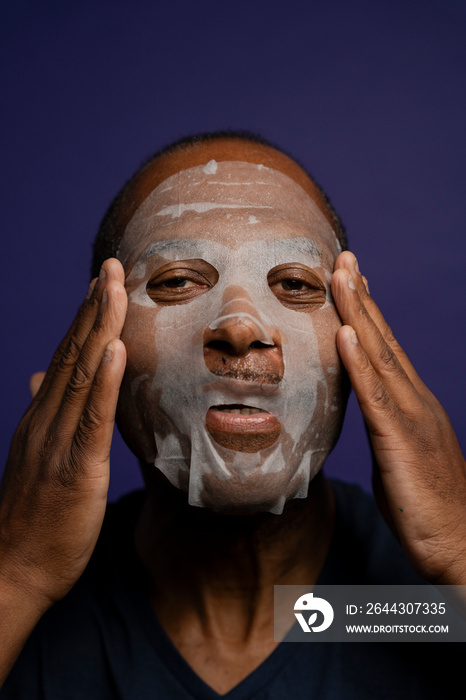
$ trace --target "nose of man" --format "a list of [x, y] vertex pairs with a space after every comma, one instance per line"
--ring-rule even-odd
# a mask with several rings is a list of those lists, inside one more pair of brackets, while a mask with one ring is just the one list
[[244, 291], [232, 286], [224, 295], [224, 304], [219, 314], [207, 327], [204, 332], [204, 358], [207, 368], [215, 374], [226, 374], [242, 379], [259, 379], [259, 375], [264, 375], [264, 379], [273, 375], [274, 379], [273, 383], [278, 383], [283, 377], [282, 339], [278, 330], [266, 321]]

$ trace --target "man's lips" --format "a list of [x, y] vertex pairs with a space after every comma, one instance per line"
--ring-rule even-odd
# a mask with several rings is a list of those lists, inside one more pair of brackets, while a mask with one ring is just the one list
[[254, 453], [269, 447], [278, 439], [281, 429], [281, 425], [276, 416], [256, 407], [243, 404], [231, 404], [227, 405], [212, 406], [206, 413], [206, 429], [213, 439], [219, 444], [229, 449], [243, 452]]

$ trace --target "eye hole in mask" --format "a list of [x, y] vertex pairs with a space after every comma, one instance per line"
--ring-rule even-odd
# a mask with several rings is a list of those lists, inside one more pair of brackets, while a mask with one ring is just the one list
[[[146, 285], [146, 292], [153, 301], [159, 304], [174, 304], [186, 303], [211, 289], [217, 284], [219, 277], [217, 270], [204, 260], [193, 260], [172, 262], [160, 268]], [[326, 300], [326, 288], [319, 276], [306, 266], [299, 263], [286, 263], [275, 267], [269, 272], [267, 280], [270, 289], [274, 295], [285, 307], [299, 311], [311, 311], [323, 305]]]
[[217, 283], [219, 275], [216, 269], [204, 260], [197, 259], [193, 260], [171, 262], [158, 269], [156, 273], [149, 281], [146, 286], [146, 291], [149, 297], [155, 302], [161, 304], [185, 303], [210, 290]]
[[318, 275], [306, 266], [299, 263], [286, 263], [273, 268], [268, 275], [268, 283], [271, 290], [276, 297], [282, 304], [288, 308], [299, 311], [312, 311], [326, 303], [326, 287]]

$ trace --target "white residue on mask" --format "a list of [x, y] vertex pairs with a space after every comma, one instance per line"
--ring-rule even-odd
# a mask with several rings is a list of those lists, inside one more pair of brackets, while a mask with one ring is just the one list
[[218, 165], [215, 159], [212, 159], [204, 166], [203, 171], [206, 174], [213, 174], [217, 173]]
[[186, 211], [194, 211], [197, 213], [204, 213], [211, 210], [218, 209], [271, 209], [271, 206], [263, 206], [247, 204], [223, 204], [216, 202], [193, 202], [186, 204], [180, 203], [164, 207], [155, 214], [158, 216], [169, 216], [173, 219], [181, 217]]
[[266, 345], [273, 346], [274, 344], [273, 340], [259, 319], [251, 314], [244, 312], [239, 312], [237, 313], [231, 313], [220, 317], [210, 323], [209, 328], [213, 330], [219, 329], [228, 325], [232, 325], [233, 322], [238, 325], [247, 326], [254, 335], [256, 340]]

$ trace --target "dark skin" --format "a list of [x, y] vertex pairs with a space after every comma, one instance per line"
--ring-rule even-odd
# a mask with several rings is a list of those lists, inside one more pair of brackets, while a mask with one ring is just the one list
[[[20, 649], [44, 612], [69, 591], [84, 570], [97, 540], [105, 510], [113, 423], [126, 356], [120, 337], [127, 309], [123, 267], [114, 259], [103, 263], [104, 276], [96, 282], [46, 374], [33, 377], [32, 388], [37, 392], [14, 437], [0, 495], [0, 679], [5, 678]], [[193, 669], [219, 693], [226, 692], [259, 665], [273, 651], [271, 597], [274, 583], [310, 584], [317, 579], [329, 548], [333, 523], [333, 499], [324, 477], [314, 479], [307, 500], [289, 502], [282, 517], [263, 514], [245, 517], [215, 514], [188, 507], [180, 494], [154, 474], [147, 480], [148, 498], [135, 532], [136, 549], [151, 578], [150, 597], [165, 629]], [[333, 297], [344, 325], [337, 332], [336, 343], [364, 415], [374, 453], [376, 493], [381, 508], [415, 569], [433, 583], [466, 584], [466, 465], [445, 412], [419, 378], [371, 298], [351, 252], [344, 252], [337, 258], [332, 283]], [[174, 172], [211, 160], [239, 160], [264, 163], [294, 178], [322, 208], [320, 197], [299, 167], [282, 154], [266, 147], [225, 140], [197, 146], [187, 153], [173, 155], [143, 173], [136, 183], [126, 220], [156, 185]], [[195, 557], [187, 533], [199, 544]], [[185, 602], [182, 609], [172, 604], [172, 596]]]
[[317, 580], [329, 548], [333, 526], [333, 496], [328, 484], [320, 474], [315, 480], [308, 499], [291, 501], [280, 517], [267, 513], [245, 516], [216, 514], [208, 510], [187, 506], [185, 497], [168, 483], [162, 475], [152, 473], [147, 480], [149, 497], [138, 523], [135, 535], [138, 554], [151, 576], [150, 597], [163, 627], [181, 654], [198, 675], [219, 693], [224, 694], [257, 668], [276, 647], [273, 637], [273, 585], [284, 584], [296, 585]]

